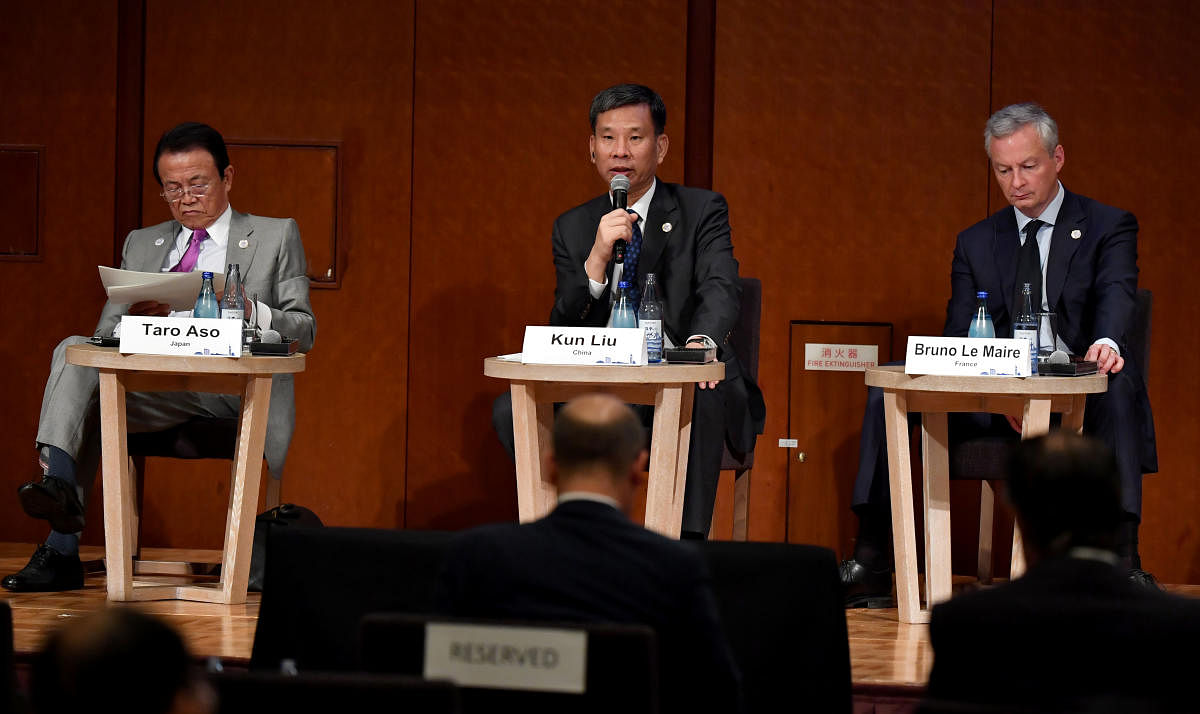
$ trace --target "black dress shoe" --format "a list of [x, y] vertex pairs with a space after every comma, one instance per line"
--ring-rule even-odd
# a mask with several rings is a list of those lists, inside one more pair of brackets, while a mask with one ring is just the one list
[[18, 496], [25, 512], [31, 517], [48, 520], [53, 530], [66, 534], [80, 532], [85, 524], [85, 510], [73, 485], [59, 478], [48, 475], [39, 480], [27, 483], [18, 488]]
[[895, 607], [895, 602], [891, 595], [892, 589], [891, 569], [876, 571], [871, 570], [856, 560], [851, 559], [841, 562], [839, 569], [839, 573], [845, 596], [845, 607], [850, 608], [866, 607], [871, 608], [886, 608]]
[[1138, 568], [1131, 568], [1128, 574], [1129, 580], [1133, 583], [1151, 590], [1163, 590], [1157, 582], [1154, 576], [1148, 572]]
[[26, 566], [17, 573], [6, 577], [0, 583], [5, 589], [16, 592], [45, 592], [78, 589], [83, 588], [84, 576], [82, 564], [77, 554], [64, 555], [45, 545], [41, 545], [37, 549]]

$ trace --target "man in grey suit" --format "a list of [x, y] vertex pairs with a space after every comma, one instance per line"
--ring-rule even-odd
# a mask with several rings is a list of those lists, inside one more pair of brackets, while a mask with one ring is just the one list
[[[224, 271], [228, 263], [240, 263], [246, 294], [257, 299], [246, 304], [247, 318], [261, 328], [298, 340], [302, 352], [312, 348], [316, 324], [309, 301], [305, 254], [294, 219], [265, 218], [233, 211], [228, 198], [234, 174], [222, 136], [205, 124], [184, 123], [164, 133], [156, 148], [153, 170], [174, 220], [129, 233], [122, 251], [122, 269], [149, 272]], [[43, 476], [17, 489], [22, 506], [29, 516], [48, 520], [53, 531], [22, 570], [3, 579], [2, 586], [11, 591], [54, 591], [82, 588], [84, 576], [78, 554], [78, 536], [84, 525], [85, 503], [99, 461], [98, 370], [66, 364], [65, 348], [88, 340], [77, 336], [64, 339], [54, 352], [42, 405], [36, 444]], [[126, 397], [128, 431], [151, 432], [167, 429], [198, 417], [236, 417], [241, 403], [236, 396], [193, 392], [130, 393]], [[291, 374], [274, 377], [264, 453], [273, 476], [280, 474], [294, 427], [294, 392]], [[127, 305], [108, 301], [103, 310], [94, 336], [110, 336], [119, 330], [121, 315], [190, 316], [190, 311], [172, 313], [168, 305], [150, 301]]]

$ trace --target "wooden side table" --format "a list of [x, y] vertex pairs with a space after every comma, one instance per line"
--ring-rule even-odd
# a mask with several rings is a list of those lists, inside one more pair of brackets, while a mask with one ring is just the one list
[[[86, 344], [67, 347], [66, 360], [72, 364], [99, 369], [106, 562], [108, 599], [115, 601], [177, 599], [238, 605], [246, 600], [252, 542], [273, 374], [302, 372], [306, 366], [304, 353], [283, 357], [244, 356], [240, 359], [200, 356], [122, 355], [116, 349]], [[134, 579], [132, 558], [137, 519], [134, 485], [129, 465], [126, 418], [126, 392], [187, 391], [233, 394], [242, 397], [220, 581], [180, 585]]]
[[[1048, 433], [1051, 412], [1063, 413], [1062, 428], [1081, 432], [1086, 395], [1107, 390], [1107, 376], [1013, 378], [1009, 377], [906, 375], [903, 366], [882, 366], [865, 369], [866, 385], [883, 388], [893, 527], [899, 621], [908, 623], [927, 622], [932, 606], [951, 597], [949, 473], [947, 425], [947, 412], [989, 412], [1023, 418], [1022, 439]], [[921, 609], [917, 578], [916, 539], [907, 413], [913, 411], [922, 413], [923, 505], [925, 528], [925, 561], [927, 608]], [[1024, 570], [1024, 557], [1019, 530], [1014, 527], [1010, 578], [1020, 577]], [[991, 493], [985, 488], [985, 504]], [[991, 522], [985, 524], [990, 538]]]
[[588, 392], [610, 393], [628, 403], [655, 405], [653, 422], [645, 526], [671, 538], [679, 538], [681, 527], [694, 391], [698, 382], [724, 379], [724, 364], [720, 362], [701, 364], [657, 364], [641, 366], [595, 365], [534, 365], [488, 357], [484, 362], [484, 375], [511, 381], [519, 520], [525, 522], [539, 518], [552, 510], [556, 500], [554, 489], [542, 479], [541, 454], [549, 447], [554, 404]]

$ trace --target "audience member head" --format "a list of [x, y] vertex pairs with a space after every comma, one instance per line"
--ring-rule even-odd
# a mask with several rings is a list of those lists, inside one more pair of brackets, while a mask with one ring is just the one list
[[1117, 467], [1112, 451], [1100, 441], [1065, 431], [1056, 431], [1047, 435], [1022, 441], [1014, 446], [1009, 458], [1007, 493], [1021, 528], [1029, 562], [1064, 554], [1071, 548], [1084, 547], [1114, 551], [1122, 512], [1120, 505]]
[[65, 713], [74, 714], [90, 710], [122, 712], [126, 714], [147, 714], [212, 712], [212, 695], [206, 686], [194, 679], [189, 655], [180, 636], [164, 622], [150, 615], [125, 607], [109, 607], [96, 613], [68, 622], [50, 635], [43, 648], [34, 659], [31, 680], [31, 695], [34, 709], [41, 714]]
[[559, 410], [553, 429], [552, 449], [547, 455], [547, 473], [561, 493], [569, 491], [588, 491], [615, 498], [627, 513], [632, 507], [633, 495], [642, 478], [648, 458], [645, 430], [633, 410], [614, 396], [602, 394], [587, 394], [574, 398]]

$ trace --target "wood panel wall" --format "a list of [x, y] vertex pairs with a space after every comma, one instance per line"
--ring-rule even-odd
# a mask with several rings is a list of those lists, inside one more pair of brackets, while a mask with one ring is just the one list
[[[67, 334], [91, 334], [104, 301], [95, 266], [111, 263], [114, 192], [112, 177], [114, 158], [117, 16], [115, 0], [83, 4], [63, 0], [34, 3], [5, 3], [0, 21], [0, 96], [5, 110], [0, 111], [0, 144], [44, 146], [39, 190], [45, 207], [39, 259], [9, 262], [0, 258], [0, 306], [4, 335], [0, 342], [0, 414], [0, 456], [4, 475], [0, 498], [0, 539], [34, 541], [46, 537], [46, 524], [26, 518], [15, 498], [15, 488], [38, 473], [33, 447], [42, 394], [53, 348]], [[0, 234], [17, 228], [0, 217]]]
[[[112, 261], [114, 219], [131, 205], [115, 193], [116, 137], [129, 142], [128, 116], [142, 117], [141, 221], [148, 225], [167, 218], [147, 164], [161, 130], [187, 118], [207, 121], [237, 142], [338, 145], [341, 159], [338, 287], [313, 290], [319, 329], [308, 372], [298, 381], [299, 425], [289, 458], [283, 494], [337, 525], [456, 528], [516, 516], [509, 462], [490, 433], [490, 400], [505, 387], [480, 376], [482, 355], [518, 350], [521, 325], [545, 321], [554, 289], [548, 230], [555, 215], [603, 190], [586, 158], [586, 107], [595, 90], [630, 79], [655, 85], [667, 100], [672, 150], [661, 174], [669, 181], [684, 177], [684, 107], [704, 94], [686, 89], [706, 60], [713, 63], [712, 181], [730, 200], [736, 254], [744, 272], [765, 282], [760, 373], [769, 412], [752, 488], [752, 537], [784, 538], [787, 456], [774, 442], [788, 433], [787, 334], [790, 319], [894, 322], [897, 351], [908, 334], [939, 331], [949, 288], [947, 274], [954, 233], [1000, 206], [979, 143], [988, 111], [1012, 100], [1039, 99], [1059, 118], [1068, 159], [1063, 181], [1072, 189], [1136, 212], [1141, 222], [1142, 284], [1157, 293], [1150, 392], [1158, 420], [1162, 473], [1147, 480], [1143, 550], [1149, 568], [1170, 582], [1200, 582], [1199, 473], [1188, 448], [1197, 431], [1190, 398], [1200, 377], [1174, 367], [1173, 355], [1196, 352], [1195, 331], [1172, 329], [1194, 312], [1189, 280], [1198, 270], [1188, 168], [1196, 163], [1197, 8], [1181, 0], [1137, 5], [1066, 0], [1030, 5], [1004, 0], [839, 3], [730, 0], [717, 4], [713, 55], [689, 55], [688, 2], [391, 1], [266, 3], [219, 0], [180, 23], [174, 3], [146, 0], [144, 18], [136, 2], [57, 3], [6, 4], [0, 24], [0, 143], [46, 146], [42, 260], [0, 263], [0, 298], [8, 330], [27, 339], [3, 342], [1, 455], [8, 492], [34, 472], [31, 445], [50, 349], [64, 335], [90, 331], [102, 299], [93, 266]], [[212, 546], [219, 538], [227, 469], [219, 463], [150, 462], [146, 542]], [[304, 183], [286, 176], [237, 183], [233, 206], [253, 212]], [[37, 539], [43, 528], [0, 497], [0, 540]], [[143, 92], [119, 74], [144, 42]]]

